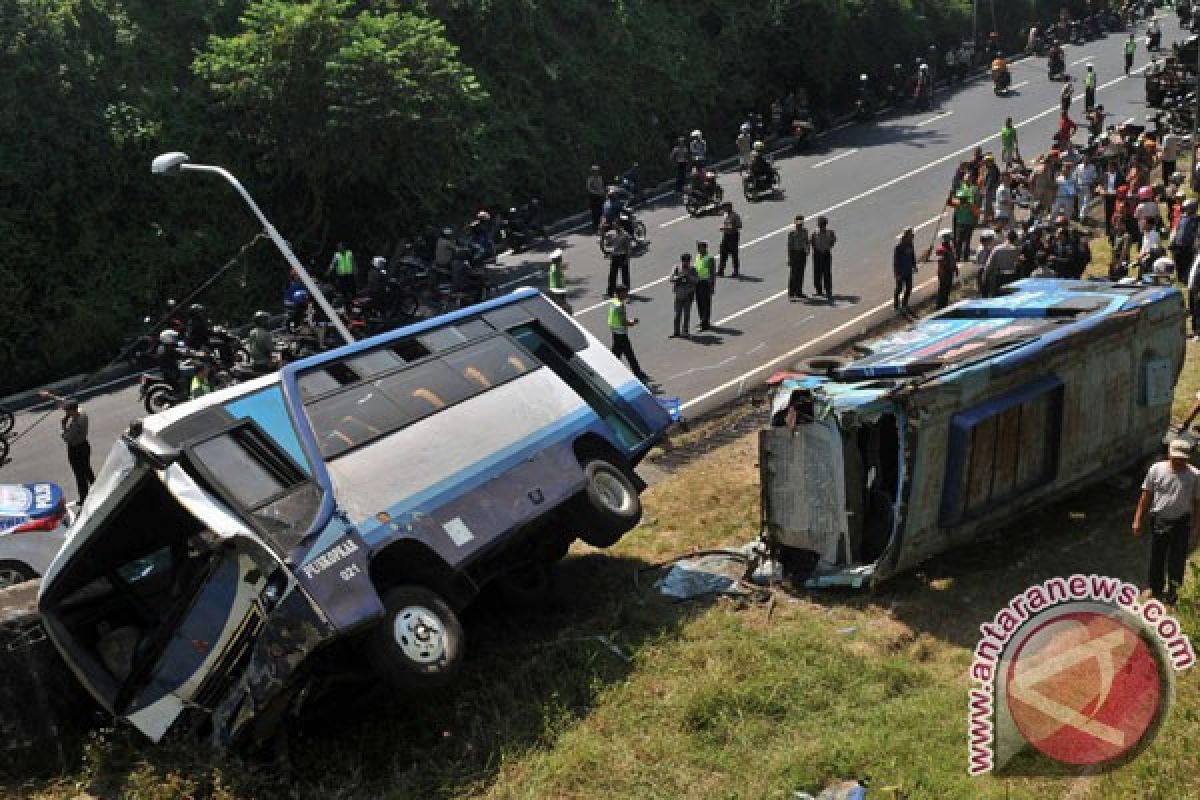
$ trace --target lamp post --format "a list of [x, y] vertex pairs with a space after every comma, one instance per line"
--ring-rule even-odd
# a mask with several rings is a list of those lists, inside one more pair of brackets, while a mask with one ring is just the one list
[[315, 301], [347, 344], [353, 342], [354, 338], [317, 284], [302, 265], [289, 246], [255, 203], [246, 189], [229, 171], [219, 166], [191, 163], [188, 156], [181, 152], [159, 154], [152, 162], [152, 174], [170, 175], [185, 171], [214, 173], [222, 177], [238, 191], [285, 259], [295, 271]]

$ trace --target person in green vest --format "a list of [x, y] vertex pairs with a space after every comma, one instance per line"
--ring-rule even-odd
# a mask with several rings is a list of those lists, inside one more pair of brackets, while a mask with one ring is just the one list
[[626, 358], [635, 376], [644, 383], [648, 383], [649, 378], [642, 370], [634, 352], [628, 334], [628, 328], [638, 324], [637, 320], [629, 316], [627, 307], [628, 287], [621, 285], [616, 285], [614, 292], [615, 296], [608, 301], [608, 325], [612, 338], [612, 352], [617, 359]]
[[1136, 42], [1134, 33], [1130, 33], [1124, 45], [1124, 72], [1125, 76], [1129, 76], [1134, 61], [1134, 57], [1136, 50]]
[[565, 279], [566, 267], [563, 260], [563, 253], [561, 249], [557, 249], [551, 254], [548, 269], [548, 291], [551, 299], [561, 308], [568, 313], [572, 313], [567, 298]]
[[697, 275], [695, 287], [695, 300], [700, 321], [699, 330], [704, 331], [710, 329], [711, 308], [716, 269], [716, 263], [714, 258], [708, 251], [708, 243], [704, 241], [697, 241], [697, 254], [693, 260], [693, 264]]
[[200, 359], [197, 364], [196, 372], [191, 381], [189, 395], [189, 399], [196, 399], [212, 392], [213, 390], [211, 374], [213, 365], [211, 361], [207, 359]]
[[355, 263], [353, 253], [343, 242], [339, 241], [337, 247], [326, 274], [333, 275], [336, 288], [343, 301], [347, 303], [353, 299], [357, 290], [355, 272]]
[[1014, 162], [1021, 163], [1021, 149], [1017, 141], [1017, 128], [1013, 124], [1012, 117], [1004, 117], [1004, 127], [1000, 129], [1000, 158], [1004, 160], [1004, 168], [1007, 169], [1012, 166]]
[[1086, 66], [1086, 70], [1084, 78], [1085, 94], [1085, 112], [1089, 112], [1093, 110], [1095, 106], [1096, 83], [1097, 79], [1093, 64], [1089, 63]]
[[979, 212], [976, 187], [970, 183], [969, 175], [965, 174], [952, 202], [955, 207], [954, 218], [954, 241], [957, 260], [961, 262], [970, 260], [970, 245], [973, 233], [979, 217]]

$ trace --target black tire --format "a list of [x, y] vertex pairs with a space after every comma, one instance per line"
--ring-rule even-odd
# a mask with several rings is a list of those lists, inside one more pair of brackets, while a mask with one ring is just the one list
[[449, 683], [461, 667], [463, 657], [464, 633], [457, 615], [441, 597], [431, 590], [416, 585], [405, 585], [389, 589], [382, 598], [385, 609], [385, 617], [369, 634], [366, 643], [367, 655], [372, 667], [382, 679], [394, 687], [406, 691], [439, 688]]
[[719, 186], [715, 186], [712, 200], [715, 207], [719, 207], [723, 201], [724, 196], [723, 189]]
[[804, 374], [818, 376], [828, 376], [835, 370], [843, 368], [850, 363], [848, 359], [837, 356], [819, 356], [803, 359], [794, 366], [796, 371]]
[[164, 385], [160, 385], [151, 388], [147, 393], [144, 399], [144, 406], [148, 414], [156, 414], [171, 408], [178, 403], [173, 391], [168, 387]]
[[634, 222], [633, 229], [633, 236], [635, 241], [640, 244], [644, 244], [647, 240], [647, 230], [645, 225], [642, 221], [638, 220]]
[[635, 527], [641, 519], [642, 509], [637, 489], [626, 473], [621, 468], [602, 458], [596, 458], [586, 462], [583, 466], [586, 482], [585, 488], [578, 499], [576, 507], [576, 519], [580, 529], [579, 538], [593, 547], [606, 548], [616, 544], [624, 534]]
[[13, 430], [15, 423], [15, 415], [9, 408], [0, 408], [0, 436], [6, 435]]
[[37, 573], [27, 565], [21, 562], [13, 561], [0, 561], [0, 590], [23, 583], [38, 577]]
[[397, 312], [403, 320], [410, 320], [416, 318], [419, 308], [419, 299], [414, 293], [406, 292], [402, 294], [397, 302]]
[[9, 452], [9, 443], [7, 439], [0, 435], [0, 465], [6, 462]]
[[743, 190], [745, 199], [749, 202], [755, 202], [757, 199], [756, 193], [753, 187], [753, 182], [749, 176], [743, 177]]
[[689, 215], [696, 217], [700, 217], [706, 205], [701, 202], [701, 198], [694, 192], [689, 191], [686, 196], [684, 201], [685, 209]]

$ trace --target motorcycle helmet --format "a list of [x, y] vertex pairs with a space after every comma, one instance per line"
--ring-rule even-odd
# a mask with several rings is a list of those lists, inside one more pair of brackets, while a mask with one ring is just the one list
[[702, 138], [702, 132], [698, 129], [696, 129], [691, 132], [691, 138]]
[[760, 153], [765, 150], [765, 144], [761, 140], [753, 142], [753, 150]]
[[515, 217], [520, 213], [516, 207], [510, 207], [507, 212], [510, 217]]
[[860, 82], [867, 82], [869, 79], [867, 75], [868, 74], [862, 73], [864, 74], [860, 74], [860, 79], [859, 77]]
[[896, 62], [893, 66], [893, 70], [897, 72], [902, 71], [903, 68], [901, 64], [897, 63]]
[[385, 258], [381, 256], [377, 256], [372, 259], [372, 266], [377, 269], [383, 269], [387, 267], [387, 262]]
[[930, 70], [928, 64], [921, 63], [920, 68], [919, 67], [921, 73], [926, 73]]
[[[476, 220], [483, 223], [489, 222], [491, 219], [490, 213], [485, 210], [480, 210], [476, 215]], [[599, 167], [593, 167], [593, 171], [599, 171]]]
[[550, 257], [551, 261], [555, 261], [563, 259], [563, 252], [561, 249], [557, 249], [551, 253]]
[[270, 318], [267, 312], [260, 310], [253, 315], [253, 320], [255, 325], [265, 327], [269, 322]]
[[177, 345], [179, 341], [179, 333], [172, 329], [164, 329], [159, 335], [159, 342], [164, 345]]
[[750, 132], [752, 126], [747, 122], [743, 122], [740, 127], [741, 132], [746, 133]]
[[1169, 258], [1164, 256], [1156, 259], [1153, 265], [1154, 272], [1158, 274], [1173, 274], [1175, 270], [1175, 263]]
[[441, 232], [441, 236], [445, 238], [452, 238], [454, 235], [454, 229], [448, 226], [443, 228]]
[[295, 289], [290, 296], [290, 302], [294, 305], [301, 305], [307, 303], [309, 299], [309, 295], [306, 289]]
[[1188, 177], [1181, 172], [1171, 172], [1171, 182], [1177, 186], [1183, 183]]
[[198, 303], [193, 303], [189, 308], [189, 313], [194, 316], [203, 315], [206, 310], [203, 305]]

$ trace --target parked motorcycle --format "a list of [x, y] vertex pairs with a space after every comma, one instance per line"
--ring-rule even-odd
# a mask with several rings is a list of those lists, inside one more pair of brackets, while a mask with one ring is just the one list
[[815, 126], [807, 117], [794, 119], [792, 123], [791, 132], [793, 140], [793, 148], [796, 153], [803, 152], [815, 137]]
[[[647, 243], [647, 230], [644, 223], [635, 216], [631, 209], [626, 208], [619, 213], [617, 223], [632, 235], [634, 249], [642, 249]], [[599, 237], [599, 247], [606, 258], [611, 255], [616, 232], [610, 222], [602, 225]]]
[[723, 189], [717, 182], [717, 176], [714, 171], [705, 169], [703, 182], [700, 188], [693, 187], [689, 189], [685, 197], [684, 203], [686, 211], [693, 217], [698, 217], [710, 210], [715, 210], [723, 200]]

